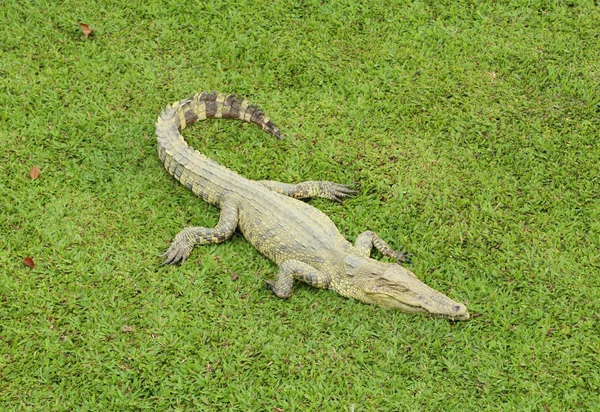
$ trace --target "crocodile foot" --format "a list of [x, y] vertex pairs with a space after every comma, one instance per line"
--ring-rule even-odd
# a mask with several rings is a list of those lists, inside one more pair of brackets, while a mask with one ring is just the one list
[[350, 197], [358, 192], [350, 187], [350, 186], [331, 182], [323, 181], [319, 183], [319, 191], [318, 196], [324, 198], [339, 202], [346, 198]]
[[191, 238], [183, 236], [182, 237], [180, 232], [174, 239], [167, 251], [162, 255], [165, 259], [162, 265], [172, 265], [180, 262], [183, 263], [189, 256], [194, 246], [194, 243]]
[[276, 281], [269, 280], [265, 280], [265, 287], [267, 290], [271, 290], [274, 294], [280, 298], [284, 299], [288, 299], [291, 295], [291, 284], [289, 285], [284, 285], [282, 288], [282, 285], [278, 285]]
[[410, 258], [414, 255], [413, 254], [408, 252], [409, 251], [403, 250], [401, 251], [391, 250], [392, 258], [396, 260], [399, 263], [409, 263], [411, 262]]

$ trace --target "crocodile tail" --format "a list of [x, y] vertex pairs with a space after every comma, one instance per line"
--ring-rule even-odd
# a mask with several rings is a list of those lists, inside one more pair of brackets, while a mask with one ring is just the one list
[[263, 130], [279, 139], [283, 138], [275, 124], [266, 116], [262, 112], [257, 106], [250, 104], [248, 100], [237, 98], [234, 94], [228, 95], [223, 93], [211, 92], [213, 93], [203, 92], [192, 97], [175, 103], [164, 111], [159, 118], [159, 122], [172, 118], [176, 123], [180, 130], [193, 123], [207, 119], [236, 119], [256, 124]]
[[234, 96], [215, 92], [210, 93], [204, 92], [167, 106], [157, 119], [156, 130], [158, 141], [158, 150], [159, 156], [168, 172], [179, 179], [187, 165], [195, 159], [216, 164], [205, 156], [188, 146], [180, 132], [187, 126], [201, 120], [222, 118], [231, 119], [236, 119], [256, 124], [263, 130], [279, 139], [283, 138], [278, 129], [268, 117], [263, 114], [261, 110], [244, 99], [238, 98]]
[[[280, 132], [273, 122], [266, 116], [262, 112], [258, 107], [249, 103], [249, 101], [242, 98], [236, 98], [234, 94], [228, 95], [214, 92], [210, 93], [204, 92], [194, 96], [191, 100], [197, 100], [197, 106], [193, 109], [193, 113], [197, 115], [199, 120], [203, 120], [203, 118], [214, 119], [222, 118], [229, 119], [237, 119], [256, 124], [263, 130], [279, 139], [282, 139]], [[194, 116], [190, 113], [189, 116]]]

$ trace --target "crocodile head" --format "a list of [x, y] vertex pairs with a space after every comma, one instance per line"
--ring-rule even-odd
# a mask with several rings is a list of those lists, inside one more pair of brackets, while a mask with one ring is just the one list
[[418, 313], [456, 320], [468, 320], [469, 316], [466, 306], [453, 300], [423, 283], [412, 272], [397, 264], [380, 262], [373, 259], [348, 255], [344, 261], [346, 272], [346, 283], [353, 286], [342, 288], [348, 291], [352, 290], [351, 295], [364, 302], [374, 304], [387, 309], [398, 309], [404, 312], [413, 313]]

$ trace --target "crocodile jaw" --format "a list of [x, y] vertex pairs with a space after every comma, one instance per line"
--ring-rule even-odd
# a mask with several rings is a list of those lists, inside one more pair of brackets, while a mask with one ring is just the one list
[[360, 263], [356, 262], [356, 258], [346, 259], [347, 273], [359, 290], [355, 297], [364, 302], [374, 304], [387, 309], [397, 309], [403, 312], [412, 313], [417, 313], [455, 320], [469, 320], [469, 314], [465, 305], [457, 302], [423, 283], [411, 272], [400, 265], [375, 261], [371, 259], [361, 259]]
[[403, 312], [410, 313], [416, 313], [445, 318], [452, 320], [468, 320], [470, 316], [465, 305], [454, 301], [441, 293], [429, 287], [417, 279], [411, 281], [410, 286], [406, 287], [406, 283], [402, 284], [390, 284], [382, 285], [378, 282], [365, 290], [365, 296], [370, 302], [386, 309], [397, 309]]

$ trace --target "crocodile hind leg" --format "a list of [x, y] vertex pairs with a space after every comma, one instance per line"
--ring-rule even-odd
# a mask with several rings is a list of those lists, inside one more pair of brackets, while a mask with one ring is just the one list
[[308, 181], [296, 184], [288, 184], [275, 181], [263, 180], [264, 181], [257, 181], [271, 190], [285, 195], [291, 197], [299, 199], [303, 198], [318, 197], [324, 198], [339, 202], [343, 199], [357, 192], [348, 186], [341, 184], [325, 181]]
[[320, 273], [313, 267], [305, 263], [291, 259], [282, 262], [279, 267], [279, 271], [277, 275], [276, 281], [267, 281], [267, 287], [271, 288], [276, 295], [281, 298], [290, 298], [294, 278], [301, 280], [313, 286], [320, 288], [328, 288], [330, 281], [328, 277]]
[[238, 224], [238, 204], [232, 199], [226, 199], [222, 205], [219, 223], [214, 228], [198, 227], [188, 227], [184, 229], [176, 235], [169, 248], [164, 255], [165, 259], [163, 265], [184, 262], [188, 257], [191, 251], [195, 245], [201, 245], [219, 243], [224, 241], [231, 237]]
[[395, 259], [398, 262], [407, 262], [409, 259], [409, 253], [406, 251], [397, 251], [392, 249], [388, 244], [372, 231], [365, 231], [359, 235], [356, 239], [354, 247], [362, 257], [369, 257], [373, 246], [385, 256]]

